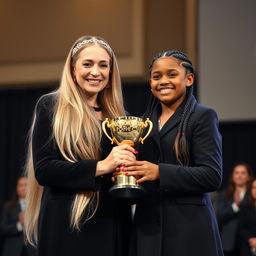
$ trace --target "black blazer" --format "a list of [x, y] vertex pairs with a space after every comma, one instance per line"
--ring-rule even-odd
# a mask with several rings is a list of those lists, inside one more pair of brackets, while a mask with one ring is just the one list
[[217, 216], [219, 225], [220, 233], [224, 251], [226, 252], [237, 251], [237, 253], [240, 249], [239, 246], [240, 244], [238, 240], [238, 234], [239, 230], [238, 229], [239, 217], [241, 210], [245, 207], [249, 205], [249, 197], [248, 193], [245, 193], [244, 197], [239, 206], [239, 211], [234, 211], [232, 207], [233, 201], [234, 203], [233, 198], [227, 198], [226, 195], [225, 191], [221, 191], [219, 195], [219, 199]]
[[[62, 156], [56, 146], [52, 137], [52, 116], [54, 96], [44, 96], [39, 102], [36, 108], [36, 119], [32, 139], [32, 146], [35, 175], [38, 183], [44, 187], [39, 218], [39, 237], [38, 250], [39, 256], [70, 255], [90, 255], [113, 256], [118, 255], [122, 256], [126, 255], [126, 245], [129, 236], [130, 220], [130, 208], [127, 204], [115, 200], [109, 196], [108, 191], [112, 185], [111, 178], [112, 175], [106, 175], [99, 177], [95, 177], [97, 160], [81, 160], [75, 163], [68, 162]], [[70, 220], [71, 206], [75, 193], [82, 191], [99, 191], [99, 204], [95, 215], [89, 220], [82, 225], [80, 232], [70, 228]], [[105, 137], [102, 142], [102, 159], [111, 151], [110, 143]], [[89, 214], [87, 209], [84, 216]]]
[[139, 149], [141, 159], [159, 164], [160, 176], [160, 180], [149, 182], [144, 182], [144, 186], [147, 192], [146, 196], [138, 202], [134, 219], [134, 230], [131, 255], [144, 256], [144, 255], [151, 256], [185, 256], [189, 255], [204, 256], [219, 256], [223, 255], [215, 214], [209, 197], [207, 192], [216, 190], [220, 186], [222, 179], [222, 160], [221, 137], [218, 130], [218, 121], [216, 113], [210, 108], [197, 104], [189, 122], [188, 133], [190, 160], [189, 167], [184, 167], [177, 164], [174, 148], [174, 143], [184, 104], [182, 104], [162, 128], [159, 133], [158, 129], [159, 105], [153, 109], [152, 119], [154, 126], [152, 134]]
[[5, 204], [5, 205], [2, 212], [0, 222], [0, 229], [2, 230], [3, 240], [3, 250], [1, 255], [4, 256], [18, 256], [23, 255], [21, 251], [26, 251], [27, 255], [35, 255], [35, 254], [34, 250], [30, 247], [25, 246], [24, 238], [22, 230], [18, 230], [17, 225], [19, 219], [18, 217], [21, 210], [20, 206], [18, 202], [14, 209], [9, 208], [9, 202]]
[[249, 246], [248, 240], [253, 237], [255, 238], [256, 236], [256, 208], [252, 206], [248, 206], [244, 208], [243, 208], [239, 217], [239, 234], [241, 249], [240, 255], [245, 256], [252, 256], [251, 251], [250, 244]]

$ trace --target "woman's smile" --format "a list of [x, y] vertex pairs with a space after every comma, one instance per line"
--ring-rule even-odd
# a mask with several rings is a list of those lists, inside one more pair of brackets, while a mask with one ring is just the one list
[[103, 80], [99, 79], [85, 79], [89, 84], [91, 86], [97, 86], [101, 84], [99, 83]]

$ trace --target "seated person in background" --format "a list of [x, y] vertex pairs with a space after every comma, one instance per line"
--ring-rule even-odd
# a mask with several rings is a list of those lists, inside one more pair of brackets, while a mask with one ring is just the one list
[[2, 234], [3, 240], [3, 251], [2, 256], [29, 256], [34, 255], [30, 248], [28, 249], [24, 243], [23, 228], [24, 221], [25, 201], [27, 181], [27, 177], [21, 177], [17, 179], [16, 190], [12, 200], [8, 201], [4, 206], [1, 216], [0, 223], [0, 229]]
[[237, 241], [238, 227], [238, 221], [241, 208], [242, 208], [249, 204], [249, 195], [248, 190], [251, 183], [252, 177], [252, 171], [250, 166], [246, 163], [240, 163], [236, 164], [233, 168], [228, 184], [227, 189], [224, 191], [220, 192], [219, 197], [218, 210], [217, 214], [220, 230], [224, 253], [225, 256], [233, 256], [238, 255], [239, 250]]
[[251, 197], [250, 204], [241, 211], [240, 218], [239, 232], [241, 240], [241, 251], [240, 255], [245, 256], [249, 256], [256, 255], [256, 179], [254, 179], [252, 183], [251, 190], [250, 189], [251, 195]]

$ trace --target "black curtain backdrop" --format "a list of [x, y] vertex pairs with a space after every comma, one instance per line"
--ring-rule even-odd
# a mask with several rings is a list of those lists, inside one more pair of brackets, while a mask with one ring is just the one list
[[35, 89], [33, 90], [10, 90], [0, 91], [0, 118], [1, 122], [0, 129], [0, 202], [2, 203], [10, 199], [14, 190], [17, 177], [22, 174], [27, 149], [26, 146], [28, 131], [31, 124], [31, 119], [36, 101], [42, 94], [47, 93], [50, 89]]
[[[0, 211], [3, 203], [11, 198], [17, 177], [22, 173], [25, 161], [27, 148], [27, 137], [31, 122], [33, 112], [36, 101], [41, 95], [53, 90], [56, 88], [57, 84], [52, 85], [54, 86], [41, 89], [15, 90], [0, 90], [0, 118], [1, 122], [0, 129]], [[233, 165], [239, 161], [247, 161], [255, 170], [256, 164], [256, 120], [249, 122], [236, 122], [220, 123], [220, 129], [223, 139], [224, 172], [223, 187], [226, 185], [227, 179]], [[123, 83], [124, 100], [127, 111], [132, 115], [141, 116], [146, 108], [150, 93], [150, 89], [147, 83], [127, 83]]]
[[252, 167], [255, 178], [256, 176], [256, 121], [238, 121], [236, 122], [220, 122], [220, 131], [222, 135], [223, 149], [223, 169], [224, 173], [222, 187], [225, 187], [227, 183], [229, 174], [230, 174], [234, 165], [238, 162], [246, 162]]

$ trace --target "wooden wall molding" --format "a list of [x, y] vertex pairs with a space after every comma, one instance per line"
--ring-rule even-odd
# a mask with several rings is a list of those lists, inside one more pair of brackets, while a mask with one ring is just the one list
[[[5, 87], [6, 85], [17, 84], [23, 84], [30, 83], [32, 84], [46, 82], [59, 81], [60, 79], [65, 60], [50, 60], [37, 62], [33, 61], [25, 62], [20, 61], [8, 63], [0, 63], [0, 87]], [[143, 77], [144, 75], [144, 27], [144, 0], [131, 0], [129, 3], [132, 11], [131, 15], [131, 24], [129, 34], [131, 34], [131, 47], [127, 51], [129, 53], [117, 55], [121, 76], [124, 78]], [[115, 31], [111, 31], [112, 35]], [[115, 30], [114, 26], [112, 30]]]

